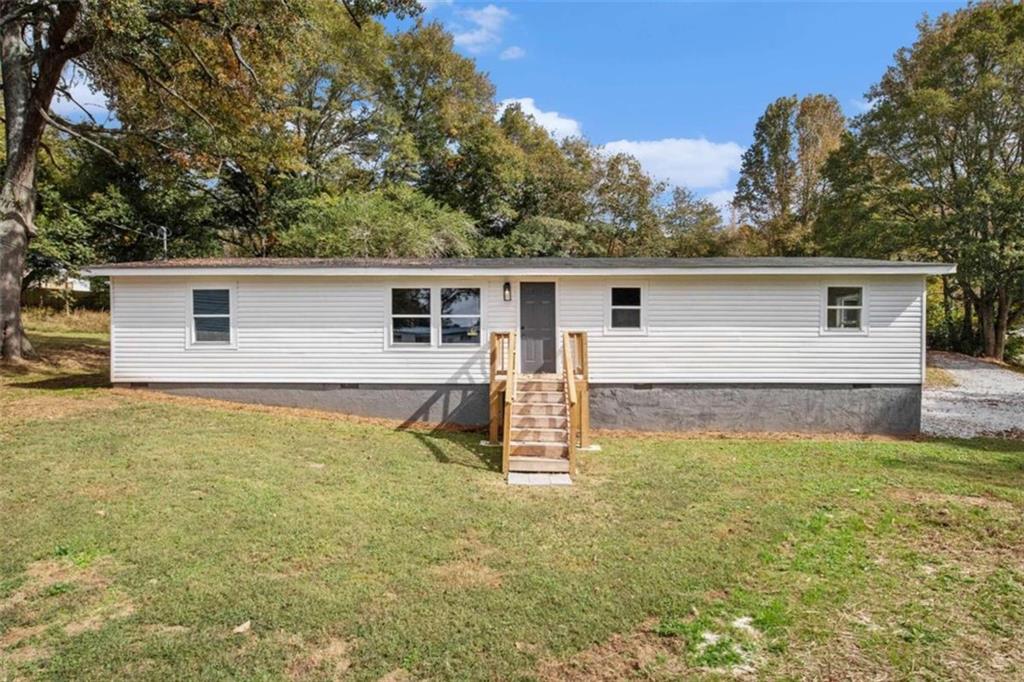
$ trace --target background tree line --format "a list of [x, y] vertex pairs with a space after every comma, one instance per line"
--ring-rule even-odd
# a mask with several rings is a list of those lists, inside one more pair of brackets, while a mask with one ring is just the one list
[[[169, 256], [632, 256], [819, 255], [938, 259], [958, 262], [959, 272], [938, 284], [937, 306], [930, 313], [930, 330], [937, 345], [997, 357], [1006, 356], [1008, 333], [1024, 319], [1024, 208], [1021, 135], [1024, 121], [1024, 8], [1008, 2], [985, 3], [920, 24], [918, 42], [896, 53], [893, 64], [868, 94], [872, 109], [849, 121], [833, 96], [780, 97], [757, 120], [728, 219], [710, 202], [648, 175], [634, 157], [605, 153], [584, 138], [555, 139], [514, 104], [499, 111], [493, 86], [472, 60], [455, 52], [451, 35], [439, 24], [418, 19], [408, 30], [388, 31], [377, 17], [390, 13], [416, 16], [417, 6], [400, 0], [353, 3], [313, 0], [282, 6], [274, 2], [200, 3], [123, 0], [110, 5], [133, 20], [128, 30], [96, 33], [90, 49], [70, 61], [108, 95], [118, 123], [113, 127], [51, 119], [40, 139], [33, 208], [34, 223], [20, 287], [89, 262], [162, 257], [159, 228], [167, 229]], [[100, 12], [101, 3], [83, 3], [83, 17]]]

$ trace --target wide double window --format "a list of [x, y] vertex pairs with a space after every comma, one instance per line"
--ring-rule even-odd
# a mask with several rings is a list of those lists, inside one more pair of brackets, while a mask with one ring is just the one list
[[391, 346], [415, 347], [479, 345], [481, 337], [481, 289], [468, 287], [431, 287], [399, 288], [391, 288]]

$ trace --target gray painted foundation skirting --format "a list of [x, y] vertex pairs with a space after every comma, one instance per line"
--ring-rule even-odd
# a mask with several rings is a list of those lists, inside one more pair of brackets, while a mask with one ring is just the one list
[[238, 402], [335, 411], [353, 415], [459, 426], [484, 426], [488, 420], [488, 386], [476, 384], [431, 385], [361, 384], [290, 384], [150, 383], [146, 384], [132, 384], [172, 394], [218, 399]]
[[591, 384], [591, 424], [596, 428], [668, 431], [821, 432], [846, 432], [872, 434], [917, 434], [920, 428], [921, 402], [921, 385], [895, 384], [701, 384], [606, 385]]
[[[661, 431], [839, 432], [894, 434], [916, 434], [920, 429], [921, 385], [879, 384], [652, 384], [591, 384], [591, 425], [596, 428]], [[136, 385], [175, 394], [260, 404], [328, 410], [363, 416], [463, 426], [484, 426], [488, 419], [488, 386], [479, 384], [427, 385], [395, 384], [203, 384], [152, 383]]]

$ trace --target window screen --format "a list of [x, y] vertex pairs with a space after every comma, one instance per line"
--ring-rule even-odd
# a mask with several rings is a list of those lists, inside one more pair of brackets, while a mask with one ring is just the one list
[[640, 287], [612, 287], [611, 292], [611, 328], [616, 329], [641, 329], [642, 296]]
[[192, 289], [193, 339], [195, 343], [216, 344], [231, 344], [231, 330], [230, 289]]

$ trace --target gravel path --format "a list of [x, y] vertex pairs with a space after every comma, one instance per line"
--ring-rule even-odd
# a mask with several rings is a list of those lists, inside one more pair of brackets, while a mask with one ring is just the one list
[[957, 380], [958, 386], [947, 388], [925, 388], [923, 396], [922, 432], [931, 435], [948, 437], [1007, 436], [1024, 438], [1024, 375], [971, 357], [951, 353], [933, 352], [929, 354], [929, 364], [946, 370]]

